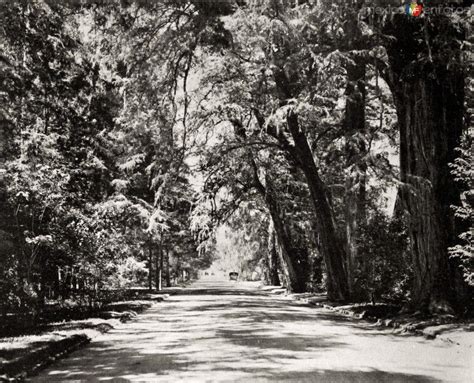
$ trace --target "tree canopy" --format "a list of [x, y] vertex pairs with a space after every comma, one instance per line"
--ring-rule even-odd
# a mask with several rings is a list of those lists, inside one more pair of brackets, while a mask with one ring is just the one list
[[331, 301], [396, 300], [432, 312], [463, 311], [469, 304], [472, 282], [472, 172], [470, 168], [472, 92], [469, 9], [460, 3], [456, 13], [426, 12], [420, 16], [390, 11], [393, 2], [261, 0], [222, 0], [67, 2], [17, 0], [0, 4], [0, 99], [0, 239], [0, 289], [5, 308], [37, 302], [74, 293], [97, 296], [102, 289], [142, 285], [161, 288], [163, 278], [168, 285], [195, 275], [219, 257], [229, 257], [251, 278], [259, 274], [269, 283], [283, 283], [291, 292], [326, 291]]

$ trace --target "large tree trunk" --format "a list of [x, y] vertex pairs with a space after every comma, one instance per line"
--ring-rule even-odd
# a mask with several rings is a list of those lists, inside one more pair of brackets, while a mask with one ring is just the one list
[[268, 253], [267, 257], [268, 267], [268, 284], [275, 286], [280, 286], [279, 272], [278, 274], [279, 268], [279, 259], [277, 246], [276, 239], [276, 235], [273, 227], [273, 223], [271, 220], [268, 231]]
[[18, 250], [14, 248], [14, 235], [16, 227], [13, 212], [8, 201], [7, 186], [4, 179], [4, 163], [8, 160], [12, 158], [12, 153], [11, 148], [13, 145], [13, 139], [10, 126], [5, 122], [0, 120], [0, 171], [0, 197], [0, 257], [6, 260], [8, 256]]
[[261, 182], [255, 173], [255, 181], [257, 189], [264, 199], [267, 208], [270, 214], [276, 237], [276, 242], [278, 245], [281, 269], [286, 282], [285, 284], [289, 291], [298, 293], [307, 291], [307, 284], [309, 280], [308, 252], [300, 249], [293, 246], [290, 228], [285, 224], [285, 220], [276, 197], [272, 182], [267, 174], [265, 181], [265, 187]]
[[161, 232], [160, 237], [160, 239], [158, 243], [158, 250], [155, 254], [155, 289], [160, 292], [162, 285], [162, 279], [163, 257], [163, 235]]
[[[281, 284], [279, 274], [281, 267], [282, 260], [281, 253], [277, 240], [273, 222], [271, 218], [269, 222], [268, 233], [268, 238], [267, 255], [265, 259], [265, 284], [273, 286], [280, 286]], [[287, 272], [283, 273], [287, 275]]]
[[[279, 249], [280, 263], [283, 274], [286, 282], [286, 286], [290, 291], [299, 293], [307, 291], [308, 284], [310, 276], [309, 267], [309, 254], [306, 247], [296, 247], [292, 241], [291, 230], [290, 226], [285, 223], [285, 218], [280, 206], [272, 181], [268, 174], [265, 176], [265, 185], [260, 181], [258, 173], [258, 167], [256, 163], [251, 149], [247, 149], [247, 154], [248, 162], [253, 170], [253, 184], [262, 197], [269, 212], [274, 228]], [[236, 137], [244, 142], [247, 139], [245, 129], [240, 120], [232, 120]]]
[[148, 289], [151, 291], [153, 288], [153, 253], [151, 244], [149, 242], [148, 247]]
[[350, 296], [344, 261], [345, 259], [344, 242], [337, 234], [335, 220], [324, 183], [321, 179], [305, 134], [300, 129], [297, 116], [294, 112], [290, 111], [287, 116], [288, 126], [290, 132], [295, 143], [295, 153], [299, 161], [301, 168], [305, 175], [310, 191], [312, 200], [315, 210], [315, 220], [317, 231], [319, 250], [323, 257], [325, 262], [327, 274], [327, 285], [328, 297], [330, 300], [341, 301], [349, 300]]
[[160, 242], [159, 261], [159, 274], [158, 278], [159, 278], [157, 287], [158, 291], [161, 291], [162, 289], [163, 276], [164, 258], [164, 251], [163, 247], [162, 240]]
[[171, 287], [170, 267], [170, 256], [169, 251], [170, 251], [168, 247], [166, 247], [165, 256], [165, 262], [166, 266], [165, 271], [165, 275], [166, 287]]
[[[453, 41], [463, 39], [462, 33], [457, 32], [447, 17], [438, 17], [429, 23], [397, 16], [385, 29], [398, 39], [387, 48], [392, 76], [391, 86], [397, 109], [400, 137], [400, 156], [401, 178], [400, 198], [408, 217], [408, 226], [414, 270], [414, 280], [412, 303], [418, 308], [425, 308], [433, 312], [448, 312], [459, 303], [460, 291], [455, 288], [458, 271], [449, 259], [448, 247], [454, 243], [456, 236], [453, 212], [450, 206], [459, 202], [459, 192], [448, 167], [455, 157], [454, 148], [458, 145], [463, 125], [464, 78], [459, 47]], [[427, 61], [414, 68], [413, 64], [421, 54]], [[416, 36], [423, 36], [422, 45]], [[442, 40], [452, 42], [442, 45]]]
[[155, 263], [154, 268], [154, 272], [155, 288], [158, 292], [160, 284], [160, 269], [159, 264], [161, 248], [160, 250], [159, 248], [157, 252], [155, 252], [155, 256], [154, 263]]
[[[320, 177], [318, 169], [314, 160], [312, 151], [308, 143], [306, 135], [300, 128], [297, 115], [293, 110], [289, 110], [287, 117], [288, 129], [294, 141], [294, 148], [283, 135], [271, 131], [271, 127], [267, 125], [267, 133], [278, 139], [286, 152], [296, 159], [305, 176], [310, 192], [313, 205], [315, 209], [315, 220], [316, 236], [318, 240], [318, 249], [324, 260], [327, 274], [326, 283], [328, 298], [335, 301], [346, 301], [350, 299], [350, 293], [345, 265], [346, 254], [344, 241], [337, 234], [336, 225], [327, 190], [324, 183]], [[292, 86], [295, 82], [288, 77], [288, 73], [283, 69], [286, 58], [282, 51], [275, 55], [274, 60], [275, 68], [273, 74], [281, 104], [285, 105], [291, 99], [297, 97], [297, 90]], [[260, 126], [265, 125], [259, 121]], [[257, 120], [262, 118], [257, 115]]]
[[287, 281], [287, 288], [292, 292], [300, 293], [307, 291], [307, 284], [309, 277], [307, 263], [308, 255], [306, 249], [301, 249], [294, 247], [291, 238], [290, 229], [284, 222], [284, 218], [276, 198], [272, 183], [268, 175], [266, 178], [264, 193], [265, 202], [268, 209], [275, 229], [276, 237], [280, 250], [282, 268]]
[[366, 188], [366, 172], [367, 168], [365, 160], [367, 149], [365, 138], [365, 104], [366, 98], [365, 75], [365, 63], [357, 59], [347, 65], [347, 75], [346, 98], [345, 117], [343, 123], [346, 141], [346, 165], [347, 173], [345, 181], [345, 204], [344, 208], [346, 225], [346, 239], [347, 253], [346, 266], [349, 292], [353, 300], [361, 298], [362, 292], [355, 284], [355, 273], [358, 267], [363, 268], [363, 261], [358, 253], [359, 229], [360, 225], [366, 218], [365, 210]]

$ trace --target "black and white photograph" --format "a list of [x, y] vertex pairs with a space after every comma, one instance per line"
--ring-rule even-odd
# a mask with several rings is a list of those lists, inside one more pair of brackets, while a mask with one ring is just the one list
[[0, 0], [0, 382], [170, 382], [474, 383], [474, 6], [471, 0]]

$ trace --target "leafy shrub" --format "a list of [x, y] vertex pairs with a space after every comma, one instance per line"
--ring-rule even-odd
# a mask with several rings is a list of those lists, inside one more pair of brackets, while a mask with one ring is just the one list
[[474, 142], [474, 129], [469, 129], [463, 136], [458, 150], [458, 156], [451, 165], [453, 174], [457, 182], [462, 189], [460, 201], [460, 205], [453, 207], [456, 217], [465, 225], [465, 229], [459, 236], [460, 243], [454, 246], [449, 249], [451, 257], [456, 258], [459, 260], [465, 281], [470, 285], [474, 287], [474, 256], [473, 235], [474, 229], [473, 225], [474, 209], [474, 185], [473, 181], [474, 174], [474, 170], [472, 166], [472, 146]]
[[146, 276], [148, 272], [145, 262], [141, 262], [132, 257], [130, 257], [119, 263], [111, 263], [107, 271], [111, 274], [107, 280], [104, 287], [109, 288], [122, 289], [127, 288], [141, 284], [140, 282], [143, 282], [144, 276]]
[[376, 212], [361, 229], [359, 243], [360, 262], [356, 277], [356, 285], [360, 288], [359, 295], [372, 300], [394, 300], [398, 301], [405, 300], [408, 296], [412, 273], [409, 256], [407, 249], [408, 238], [403, 220], [398, 218], [391, 218], [380, 212]]

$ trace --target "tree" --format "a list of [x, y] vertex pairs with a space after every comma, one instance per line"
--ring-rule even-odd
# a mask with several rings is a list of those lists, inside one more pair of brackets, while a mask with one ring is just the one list
[[[201, 204], [211, 202], [211, 216], [217, 224], [226, 220], [239, 209], [242, 202], [249, 201], [259, 202], [267, 211], [274, 225], [281, 257], [281, 265], [287, 286], [290, 290], [300, 292], [307, 290], [310, 273], [308, 247], [308, 239], [305, 233], [307, 223], [306, 204], [302, 205], [295, 203], [295, 198], [308, 201], [308, 191], [298, 178], [297, 169], [287, 169], [286, 160], [270, 149], [266, 143], [258, 144], [257, 139], [259, 128], [250, 124], [254, 122], [251, 111], [246, 111], [251, 120], [243, 121], [245, 113], [237, 104], [235, 111], [229, 102], [227, 93], [217, 94], [217, 99], [212, 104], [212, 109], [205, 111], [206, 127], [213, 130], [217, 120], [222, 124], [223, 130], [220, 140], [204, 150], [201, 168], [205, 174], [204, 191], [208, 197]], [[274, 169], [278, 169], [278, 177]]]
[[384, 33], [393, 37], [386, 43], [390, 74], [387, 79], [392, 91], [396, 106], [400, 133], [400, 155], [402, 187], [400, 191], [402, 200], [409, 217], [409, 231], [415, 275], [412, 304], [417, 307], [423, 307], [433, 312], [451, 312], [453, 306], [458, 308], [464, 294], [462, 287], [456, 282], [459, 273], [455, 264], [449, 260], [448, 247], [454, 243], [456, 236], [454, 217], [450, 205], [459, 203], [459, 190], [450, 173], [448, 164], [454, 161], [455, 149], [458, 145], [463, 127], [464, 85], [464, 67], [461, 52], [461, 45], [465, 35], [463, 24], [443, 15], [430, 15], [422, 20], [396, 15], [384, 25]]
[[[4, 62], [6, 69], [2, 78], [3, 94], [8, 100], [7, 107], [2, 109], [2, 115], [14, 139], [10, 144], [10, 156], [5, 164], [7, 170], [6, 187], [8, 198], [7, 210], [14, 221], [9, 228], [15, 239], [15, 250], [19, 265], [18, 277], [30, 285], [33, 281], [41, 286], [40, 293], [44, 296], [47, 273], [44, 267], [52, 261], [56, 242], [52, 232], [61, 227], [60, 221], [67, 206], [80, 205], [88, 191], [85, 187], [81, 194], [75, 185], [79, 174], [97, 175], [101, 173], [97, 152], [84, 146], [84, 141], [72, 148], [66, 144], [74, 142], [75, 138], [90, 139], [96, 133], [89, 121], [95, 117], [102, 122], [109, 114], [91, 109], [91, 100], [100, 96], [101, 90], [94, 87], [94, 74], [88, 62], [82, 61], [78, 40], [65, 27], [68, 8], [41, 2], [33, 4], [21, 2], [1, 6], [1, 18], [10, 20], [1, 31], [5, 47]], [[96, 186], [100, 186], [100, 179], [93, 177]]]
[[473, 131], [472, 128], [462, 136], [459, 148], [457, 149], [458, 155], [452, 166], [452, 173], [462, 192], [459, 206], [453, 206], [455, 216], [465, 225], [465, 229], [459, 235], [460, 243], [448, 249], [450, 255], [458, 260], [463, 274], [464, 279], [470, 286], [474, 286], [474, 277], [473, 240], [472, 236], [473, 230], [472, 223], [472, 219], [474, 212], [474, 191], [472, 183], [473, 175], [471, 160], [471, 150], [473, 143]]

